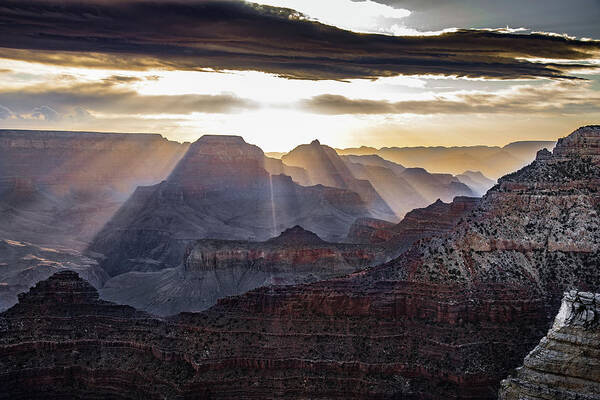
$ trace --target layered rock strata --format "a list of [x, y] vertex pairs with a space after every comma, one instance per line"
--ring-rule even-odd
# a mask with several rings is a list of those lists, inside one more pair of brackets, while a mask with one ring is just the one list
[[502, 381], [499, 397], [501, 400], [558, 399], [571, 400], [584, 399], [589, 400], [600, 399], [600, 295], [587, 292], [570, 291], [564, 294], [561, 307], [552, 327], [534, 350], [527, 355], [523, 366], [518, 368], [514, 376]]
[[213, 305], [221, 298], [241, 294], [261, 286], [286, 285], [315, 282], [345, 275], [385, 261], [387, 253], [383, 247], [378, 246], [334, 243], [325, 242], [313, 233], [297, 226], [284, 231], [281, 235], [264, 242], [235, 241], [209, 239], [199, 240], [187, 250], [181, 267], [154, 272], [132, 272], [119, 275], [109, 280], [100, 291], [103, 299], [134, 306], [157, 315], [172, 315], [182, 311], [201, 311]]
[[245, 143], [241, 137], [205, 135], [193, 144], [167, 180], [157, 185], [138, 188], [130, 198], [96, 237], [89, 249], [107, 256], [102, 265], [110, 275], [133, 271], [154, 271], [179, 265], [187, 246], [200, 238], [251, 240], [265, 240], [294, 225], [300, 225], [331, 241], [341, 241], [356, 218], [371, 216], [371, 212], [356, 192], [319, 185], [307, 187], [299, 185], [286, 175], [270, 175], [264, 168], [264, 154], [258, 147]]
[[[56, 397], [68, 386], [76, 396], [89, 393], [119, 397], [158, 397], [263, 398], [476, 399], [497, 398], [500, 382], [546, 334], [564, 291], [576, 287], [586, 290], [600, 286], [600, 230], [598, 214], [600, 202], [600, 169], [597, 152], [561, 154], [559, 147], [550, 158], [543, 154], [529, 166], [503, 178], [449, 234], [414, 244], [401, 258], [342, 278], [304, 285], [260, 288], [242, 296], [223, 299], [214, 307], [202, 313], [184, 313], [163, 321], [115, 317], [115, 310], [94, 306], [78, 313], [79, 305], [48, 307], [40, 314], [25, 301], [0, 316], [3, 355], [0, 385], [16, 398], [26, 397], [23, 393]], [[119, 353], [112, 352], [110, 346], [91, 341], [99, 330], [110, 343], [118, 343]], [[47, 341], [58, 343], [67, 350], [40, 350]], [[600, 127], [590, 127], [574, 134], [594, 137]], [[38, 380], [26, 379], [34, 373]]]
[[378, 244], [384, 247], [391, 254], [399, 255], [414, 243], [419, 240], [441, 235], [451, 231], [458, 223], [464, 217], [479, 204], [480, 199], [471, 197], [457, 197], [450, 203], [445, 203], [439, 200], [427, 207], [413, 210], [407, 214], [399, 224], [392, 224], [385, 221], [370, 219], [358, 219], [350, 229], [347, 240], [352, 243], [363, 243]]

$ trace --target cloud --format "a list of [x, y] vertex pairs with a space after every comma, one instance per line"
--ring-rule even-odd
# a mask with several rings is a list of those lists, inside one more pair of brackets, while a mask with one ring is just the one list
[[250, 100], [240, 98], [232, 94], [205, 95], [199, 94], [167, 95], [142, 95], [130, 89], [119, 86], [120, 79], [111, 78], [100, 83], [79, 83], [69, 86], [46, 88], [38, 86], [26, 88], [0, 90], [0, 104], [4, 105], [20, 115], [28, 114], [48, 120], [56, 120], [61, 115], [69, 114], [79, 119], [84, 116], [82, 109], [88, 114], [90, 110], [95, 113], [148, 115], [155, 114], [188, 114], [196, 112], [203, 113], [232, 113], [244, 110], [257, 108], [258, 104]]
[[14, 117], [14, 113], [8, 108], [2, 105], [0, 105], [0, 120], [5, 120], [10, 119]]
[[59, 113], [51, 107], [47, 106], [41, 106], [33, 109], [30, 115], [31, 118], [35, 119], [39, 119], [47, 121], [55, 121], [59, 119]]
[[[461, 30], [428, 37], [397, 37], [369, 34], [358, 34], [304, 19], [296, 11], [235, 1], [178, 1], [168, 0], [146, 1], [86, 1], [4, 0], [0, 6], [0, 57], [53, 64], [131, 70], [144, 70], [158, 68], [181, 70], [255, 70], [295, 79], [334, 79], [371, 78], [401, 75], [429, 74], [508, 79], [544, 77], [565, 78], [584, 65], [586, 60], [599, 57], [600, 42], [584, 41], [538, 34], [523, 35], [476, 30]], [[531, 61], [524, 58], [536, 58], [576, 61], [567, 65], [557, 62]]]
[[326, 94], [313, 97], [299, 103], [300, 108], [314, 113], [332, 115], [355, 114], [467, 114], [475, 113], [484, 114], [493, 114], [508, 113], [512, 114], [535, 113], [564, 113], [571, 114], [597, 112], [600, 108], [600, 94], [591, 90], [589, 83], [563, 81], [550, 83], [539, 87], [524, 85], [494, 93], [481, 92], [461, 93], [451, 96], [440, 96], [432, 100], [415, 100], [392, 102], [381, 100], [353, 99], [338, 95]]

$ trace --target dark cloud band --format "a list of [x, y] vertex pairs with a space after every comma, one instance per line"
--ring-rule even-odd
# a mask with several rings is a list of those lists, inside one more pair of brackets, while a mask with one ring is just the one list
[[[359, 34], [305, 20], [292, 10], [253, 5], [238, 1], [95, 1], [90, 2], [27, 0], [5, 0], [0, 5], [0, 56], [59, 64], [136, 69], [160, 68], [190, 70], [211, 68], [217, 70], [256, 70], [299, 79], [335, 79], [372, 78], [402, 74], [433, 74], [510, 79], [540, 77], [566, 77], [574, 70], [589, 66], [583, 61], [599, 56], [600, 43], [540, 35], [520, 35], [470, 30], [429, 37], [399, 37]], [[538, 58], [571, 60], [570, 65], [528, 61], [523, 58]]]
[[581, 85], [572, 81], [564, 81], [537, 87], [524, 86], [516, 89], [509, 94], [476, 93], [460, 94], [451, 99], [441, 97], [431, 100], [412, 100], [393, 102], [383, 100], [353, 99], [338, 95], [326, 94], [313, 97], [300, 102], [298, 107], [313, 113], [331, 115], [358, 114], [419, 114], [423, 115], [438, 114], [488, 114], [557, 113], [574, 114], [598, 112], [600, 108], [600, 96], [589, 88], [588, 84]]
[[[72, 114], [74, 110], [84, 109], [102, 113], [136, 115], [169, 114], [212, 113], [231, 113], [258, 108], [258, 104], [251, 100], [240, 98], [232, 94], [220, 94], [216, 95], [200, 94], [160, 95], [143, 95], [129, 89], [123, 89], [115, 86], [115, 81], [127, 81], [128, 77], [116, 76], [97, 84], [78, 84], [61, 88], [34, 88], [0, 90], [0, 119], [6, 119], [12, 116], [32, 114], [31, 109], [53, 110], [56, 115], [53, 119], [57, 119], [59, 115], [65, 115]], [[49, 112], [41, 113], [37, 110], [38, 115], [43, 115], [49, 120]]]

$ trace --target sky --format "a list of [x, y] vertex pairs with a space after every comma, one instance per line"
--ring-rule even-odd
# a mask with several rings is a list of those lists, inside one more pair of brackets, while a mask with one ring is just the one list
[[4, 0], [0, 4], [0, 128], [160, 133], [171, 140], [192, 141], [204, 134], [236, 134], [268, 151], [285, 151], [316, 138], [334, 147], [374, 146], [426, 146], [503, 145], [516, 140], [556, 140], [582, 125], [600, 122], [600, 0], [476, 0], [258, 0], [251, 2], [232, 0], [94, 0], [90, 1]]

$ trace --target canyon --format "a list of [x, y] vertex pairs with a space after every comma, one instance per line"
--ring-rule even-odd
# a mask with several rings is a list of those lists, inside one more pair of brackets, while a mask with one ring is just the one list
[[340, 241], [356, 218], [371, 216], [371, 211], [358, 194], [350, 190], [319, 185], [302, 187], [286, 175], [270, 175], [264, 167], [264, 154], [260, 148], [246, 143], [241, 137], [205, 135], [191, 145], [186, 154], [166, 180], [154, 186], [139, 187], [92, 241], [89, 250], [107, 256], [101, 262], [102, 267], [112, 276], [132, 271], [151, 271], [178, 266], [188, 245], [200, 238], [247, 240], [267, 240], [287, 228], [299, 225], [329, 241]]
[[[244, 240], [259, 244], [298, 224], [332, 243], [346, 242], [349, 228], [358, 221], [381, 216], [395, 222], [414, 207], [425, 207], [439, 197], [450, 201], [454, 195], [473, 191], [450, 175], [430, 174], [423, 170], [413, 180], [399, 176], [414, 170], [376, 157], [339, 157], [332, 148], [315, 142], [295, 149], [288, 158], [300, 165], [289, 165], [278, 159], [266, 157], [260, 148], [246, 143], [241, 137], [205, 135], [195, 144], [171, 142], [158, 135], [85, 132], [0, 130], [0, 237], [7, 243], [20, 243], [21, 252], [7, 251], [1, 261], [12, 268], [1, 276], [0, 310], [14, 304], [17, 295], [62, 267], [75, 269], [105, 295], [159, 313], [189, 310], [199, 310], [190, 302], [172, 305], [161, 311], [164, 302], [149, 302], [145, 295], [124, 297], [116, 293], [143, 278], [150, 286], [173, 287], [184, 278], [185, 250], [201, 238]], [[400, 247], [384, 246], [378, 263], [400, 253], [412, 242], [410, 238]], [[252, 281], [251, 287], [272, 282], [266, 278]], [[419, 180], [425, 188], [440, 187], [424, 195]], [[209, 295], [203, 305], [212, 304], [215, 299]], [[357, 240], [368, 253], [372, 248]], [[180, 294], [199, 292], [193, 288]], [[216, 292], [238, 294], [225, 290]]]
[[[585, 126], [559, 141], [553, 151], [540, 150], [532, 164], [505, 176], [479, 201], [462, 200], [451, 204], [439, 203], [419, 212], [432, 215], [456, 207], [456, 217], [439, 223], [443, 234], [417, 240], [400, 257], [346, 276], [312, 283], [257, 288], [243, 295], [219, 299], [216, 305], [200, 313], [186, 312], [162, 319], [129, 307], [100, 300], [96, 290], [73, 272], [59, 272], [18, 297], [20, 302], [0, 315], [1, 384], [14, 399], [44, 395], [50, 398], [78, 397], [151, 398], [321, 398], [494, 399], [504, 388], [527, 384], [533, 373], [521, 368], [515, 382], [499, 385], [547, 333], [566, 290], [593, 291], [600, 283], [599, 259], [600, 233], [600, 126]], [[201, 270], [214, 267], [215, 256], [202, 248], [187, 266]], [[367, 225], [387, 232], [395, 226], [371, 220]], [[236, 249], [244, 259], [249, 254], [241, 244]], [[528, 357], [524, 366], [530, 369], [535, 356]], [[406, 231], [418, 223], [407, 219]], [[468, 211], [459, 217], [461, 207]]]
[[136, 307], [160, 316], [173, 315], [183, 311], [202, 311], [212, 306], [221, 298], [241, 294], [262, 286], [287, 285], [313, 282], [343, 276], [389, 260], [389, 251], [382, 246], [325, 242], [315, 234], [299, 226], [295, 226], [264, 242], [207, 239], [199, 240], [187, 248], [182, 266], [151, 272], [131, 272], [118, 275], [106, 281], [100, 292], [103, 299]]
[[496, 179], [520, 168], [531, 162], [535, 157], [536, 152], [544, 148], [552, 149], [556, 143], [552, 141], [520, 141], [510, 143], [504, 146], [462, 146], [448, 147], [438, 146], [426, 147], [422, 146], [416, 147], [389, 147], [377, 148], [365, 146], [355, 148], [335, 149], [341, 155], [377, 155], [387, 160], [409, 167], [421, 167], [433, 172], [454, 174], [459, 175], [468, 170], [479, 171], [489, 178]]

